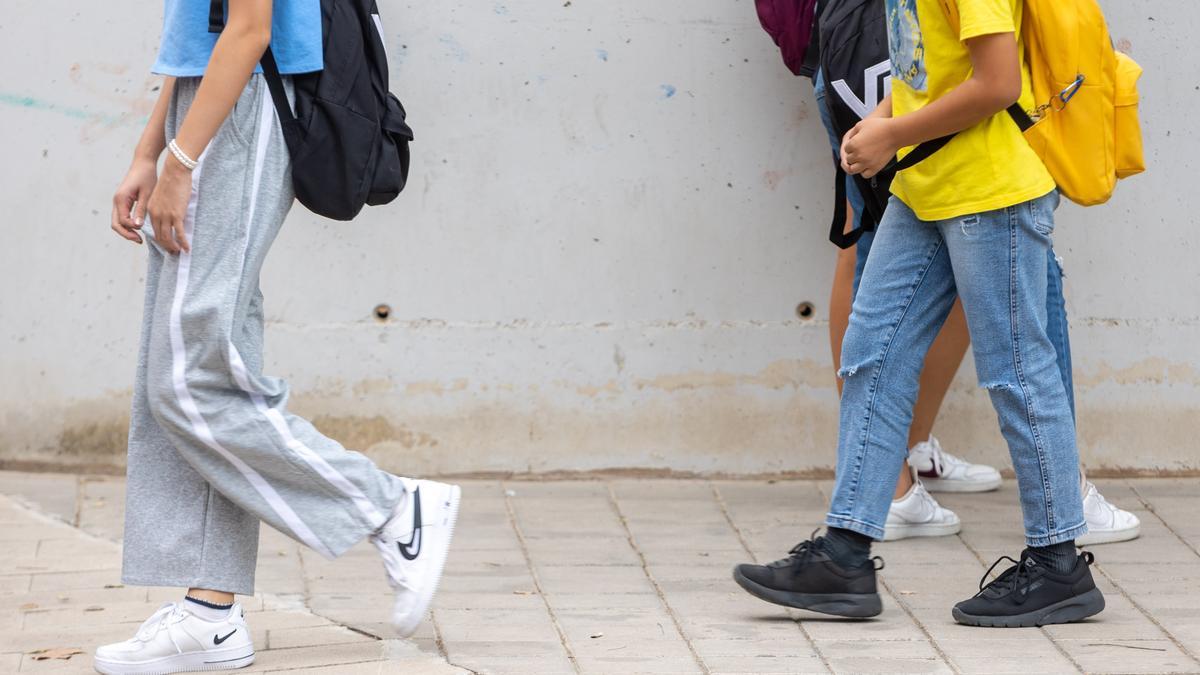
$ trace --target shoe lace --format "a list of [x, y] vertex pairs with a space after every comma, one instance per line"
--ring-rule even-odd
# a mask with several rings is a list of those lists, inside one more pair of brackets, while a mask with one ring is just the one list
[[[768, 564], [769, 567], [780, 567], [798, 563], [802, 565], [815, 555], [824, 551], [823, 546], [824, 538], [816, 536], [819, 528], [812, 532], [810, 538], [797, 544], [789, 550], [789, 556]], [[877, 555], [869, 559], [876, 571], [884, 569], [885, 564], [882, 558]]]
[[928, 442], [931, 454], [931, 460], [934, 466], [935, 474], [942, 475], [946, 468], [965, 466], [970, 466], [969, 462], [946, 451], [942, 447], [939, 440], [935, 437], [931, 436]]
[[157, 633], [185, 616], [185, 611], [175, 603], [165, 603], [148, 618], [138, 629], [136, 633], [136, 640], [147, 641], [153, 638]]
[[[1022, 604], [1027, 598], [1033, 582], [1041, 576], [1045, 568], [1039, 565], [1031, 563], [1029, 550], [1024, 550], [1021, 555], [1020, 560], [1015, 560], [1008, 556], [1003, 556], [996, 560], [980, 580], [977, 596], [985, 593], [991, 597], [1000, 597], [1014, 592], [1016, 604]], [[1006, 560], [1015, 564], [998, 576], [989, 584], [984, 585], [988, 577], [998, 564]], [[1086, 550], [1082, 555], [1087, 565], [1091, 565], [1094, 560], [1093, 554]]]
[[769, 563], [769, 567], [778, 567], [792, 564], [795, 562], [802, 563], [806, 562], [814, 555], [821, 550], [821, 538], [817, 537], [818, 528], [812, 532], [809, 539], [803, 541], [790, 548], [788, 557]]
[[913, 449], [913, 453], [927, 454], [933, 475], [941, 475], [943, 472], [944, 465], [948, 463], [945, 458], [950, 456], [943, 451], [937, 438], [931, 435], [927, 441], [921, 443]]
[[[1022, 605], [1028, 594], [1028, 590], [1034, 576], [1028, 563], [1028, 552], [1023, 552], [1019, 561], [1006, 555], [1001, 557], [994, 562], [980, 580], [977, 596], [986, 594], [991, 597], [999, 597], [1016, 592], [1015, 602]], [[986, 583], [988, 578], [997, 566], [1005, 560], [1014, 564], [1000, 574], [990, 583]]]

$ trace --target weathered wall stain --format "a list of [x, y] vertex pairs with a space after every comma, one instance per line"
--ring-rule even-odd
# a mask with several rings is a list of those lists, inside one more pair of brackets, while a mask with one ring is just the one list
[[406, 450], [422, 447], [434, 448], [439, 444], [436, 438], [425, 432], [412, 430], [401, 424], [394, 424], [382, 416], [337, 416], [321, 414], [313, 417], [312, 422], [321, 432], [340, 442], [346, 447], [366, 451], [381, 443], [396, 443]]
[[1163, 357], [1149, 357], [1126, 366], [1115, 368], [1106, 363], [1102, 363], [1089, 370], [1075, 374], [1076, 386], [1096, 386], [1102, 384], [1128, 385], [1133, 384], [1150, 384], [1155, 385], [1200, 387], [1200, 369], [1194, 364], [1169, 360]]
[[111, 419], [68, 426], [63, 429], [56, 445], [50, 450], [67, 461], [82, 460], [102, 464], [122, 464], [128, 436], [129, 420], [127, 416]]
[[827, 388], [834, 384], [833, 374], [827, 366], [805, 360], [786, 359], [773, 362], [756, 374], [744, 374], [721, 372], [692, 372], [664, 375], [636, 381], [634, 386], [639, 389], [656, 389], [670, 393], [679, 391], [711, 388], [760, 387], [771, 389]]

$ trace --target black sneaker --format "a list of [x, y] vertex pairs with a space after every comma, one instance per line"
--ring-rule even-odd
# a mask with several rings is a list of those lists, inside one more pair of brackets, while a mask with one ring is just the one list
[[822, 548], [823, 538], [818, 537], [801, 543], [791, 549], [789, 557], [766, 565], [741, 564], [733, 569], [733, 579], [745, 590], [756, 597], [775, 604], [845, 617], [864, 618], [876, 616], [882, 612], [880, 596], [877, 592], [875, 572], [882, 567], [882, 559], [877, 557], [857, 568], [844, 568], [832, 561]]
[[[1027, 548], [1017, 561], [1005, 556], [996, 561], [980, 581], [980, 591], [972, 598], [958, 603], [952, 610], [953, 619], [962, 624], [989, 627], [1029, 627], [1078, 621], [1101, 612], [1105, 606], [1103, 595], [1095, 585], [1089, 566], [1095, 560], [1092, 552], [1085, 552], [1078, 556], [1074, 569], [1066, 574], [1059, 574], [1034, 560]], [[1016, 563], [985, 587], [984, 582], [995, 567], [1004, 560]]]

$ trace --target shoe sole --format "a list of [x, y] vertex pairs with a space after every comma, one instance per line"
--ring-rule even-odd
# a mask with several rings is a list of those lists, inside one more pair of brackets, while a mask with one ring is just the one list
[[954, 535], [961, 531], [961, 521], [950, 524], [915, 524], [889, 525], [885, 526], [885, 533], [883, 541], [894, 541], [911, 538], [924, 537], [937, 537]]
[[1084, 594], [1067, 599], [1033, 612], [1009, 616], [979, 616], [967, 614], [955, 606], [952, 610], [953, 619], [961, 624], [982, 627], [1013, 628], [1022, 627], [1032, 627], [1075, 622], [1097, 614], [1105, 608], [1105, 601], [1099, 589], [1094, 588]]
[[738, 585], [755, 597], [774, 604], [832, 615], [853, 618], [870, 618], [878, 615], [883, 611], [879, 594], [809, 594], [780, 591], [763, 586], [745, 577], [735, 568], [733, 578]]
[[932, 478], [921, 477], [920, 480], [928, 492], [933, 493], [937, 492], [944, 493], [973, 493], [993, 491], [999, 488], [1003, 481], [1002, 476], [988, 481], [972, 482], [958, 480], [954, 481]]
[[250, 665], [256, 660], [252, 645], [240, 647], [234, 650], [217, 650], [179, 654], [158, 659], [138, 662], [121, 662], [98, 657], [94, 659], [94, 667], [97, 672], [107, 675], [167, 675], [173, 673], [240, 669]]
[[1098, 531], [1091, 531], [1075, 539], [1076, 546], [1099, 545], [1113, 543], [1131, 540], [1137, 538], [1140, 534], [1140, 524], [1118, 530]]
[[431, 546], [429, 552], [433, 557], [434, 574], [430, 582], [421, 589], [417, 604], [403, 616], [393, 615], [393, 625], [401, 637], [408, 637], [415, 633], [426, 614], [439, 585], [447, 558], [451, 541], [453, 537], [461, 499], [461, 490], [459, 486], [453, 485], [451, 489], [448, 521], [446, 526], [435, 530], [441, 532], [441, 536], [427, 543]]

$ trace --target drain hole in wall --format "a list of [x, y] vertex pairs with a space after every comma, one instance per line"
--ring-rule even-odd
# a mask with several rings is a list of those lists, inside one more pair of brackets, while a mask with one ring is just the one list
[[811, 302], [805, 301], [798, 304], [795, 310], [798, 317], [804, 320], [812, 319], [815, 315], [815, 308]]
[[379, 304], [374, 309], [374, 316], [381, 321], [385, 321], [389, 318], [391, 311], [390, 306], [386, 304]]

